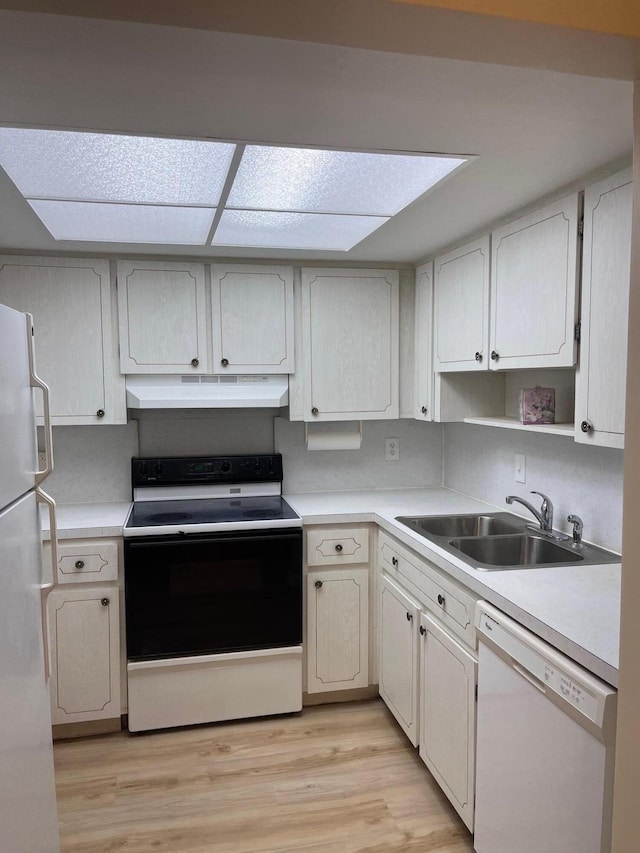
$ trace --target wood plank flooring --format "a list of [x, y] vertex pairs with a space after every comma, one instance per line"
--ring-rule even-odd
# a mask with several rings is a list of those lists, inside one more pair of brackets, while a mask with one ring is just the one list
[[439, 853], [470, 853], [473, 849], [471, 837], [380, 700], [307, 708], [299, 715], [212, 725], [140, 735], [117, 734], [57, 743], [54, 747], [62, 853], [319, 853], [394, 853], [398, 851], [433, 851]]

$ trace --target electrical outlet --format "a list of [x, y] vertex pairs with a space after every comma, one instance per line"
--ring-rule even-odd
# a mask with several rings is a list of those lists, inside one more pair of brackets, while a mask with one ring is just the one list
[[46, 466], [47, 462], [47, 456], [45, 452], [38, 452], [38, 464], [40, 469], [42, 469]]
[[524, 484], [526, 481], [526, 456], [523, 454], [515, 454], [515, 482]]
[[399, 458], [400, 449], [399, 448], [399, 438], [385, 438], [385, 461], [397, 461]]

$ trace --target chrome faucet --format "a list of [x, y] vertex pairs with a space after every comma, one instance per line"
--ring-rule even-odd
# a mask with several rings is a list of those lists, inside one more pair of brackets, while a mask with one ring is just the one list
[[538, 491], [532, 490], [531, 493], [541, 496], [543, 500], [540, 511], [536, 510], [529, 502], [515, 495], [510, 495], [506, 497], [506, 503], [511, 505], [514, 501], [523, 505], [532, 513], [539, 523], [541, 531], [548, 533], [552, 533], [553, 523], [553, 505], [550, 499], [545, 495]]

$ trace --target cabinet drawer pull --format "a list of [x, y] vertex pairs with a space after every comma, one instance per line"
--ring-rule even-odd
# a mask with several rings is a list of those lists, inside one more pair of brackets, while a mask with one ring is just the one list
[[424, 636], [426, 633], [426, 629], [421, 625], [419, 629], [421, 635]]
[[499, 355], [497, 351], [493, 350], [491, 352], [491, 359], [495, 361], [496, 361], [499, 359]]
[[580, 427], [582, 432], [587, 433], [593, 430], [593, 424], [589, 421], [584, 419], [581, 423], [581, 427]]
[[194, 367], [198, 367], [199, 365], [199, 359], [197, 358], [193, 358], [191, 361], [191, 365]]
[[229, 364], [229, 360], [226, 358], [222, 358], [221, 360], [221, 364], [223, 367], [227, 367]]
[[103, 418], [105, 415], [105, 410], [103, 409], [98, 409], [96, 412], [96, 417], [101, 418]]
[[426, 415], [428, 411], [427, 407], [426, 406], [422, 406], [421, 409], [422, 414]]
[[323, 582], [320, 580], [316, 580], [315, 583], [315, 587], [316, 589], [320, 589], [323, 585]]
[[105, 607], [109, 606], [110, 602], [110, 599], [107, 597], [103, 597], [101, 600], [101, 605]]
[[84, 560], [78, 559], [75, 563], [75, 568], [78, 569], [82, 569], [84, 568], [85, 564]]
[[477, 362], [481, 362], [483, 358], [483, 356], [481, 352], [477, 351], [475, 354], [475, 359]]
[[394, 556], [391, 561], [393, 566], [397, 566], [398, 564], [398, 559]]
[[443, 595], [439, 594], [438, 593], [437, 600], [439, 605], [444, 606], [445, 602], [445, 599]]
[[406, 614], [407, 621], [409, 621], [409, 622], [413, 620], [413, 614], [407, 611]]
[[342, 544], [339, 543], [335, 545], [335, 551], [338, 552], [342, 552], [343, 548]]

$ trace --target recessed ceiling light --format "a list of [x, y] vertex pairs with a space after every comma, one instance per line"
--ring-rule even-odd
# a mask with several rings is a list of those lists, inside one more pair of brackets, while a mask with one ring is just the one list
[[226, 180], [235, 148], [234, 144], [203, 141], [36, 129], [0, 128], [0, 163], [23, 195], [31, 198], [164, 204], [217, 206]]
[[465, 162], [465, 159], [430, 155], [395, 154], [258, 146], [246, 146], [226, 206], [232, 208], [247, 209], [357, 214], [384, 216], [393, 216]]
[[388, 217], [333, 215], [328, 214], [258, 211], [224, 210], [213, 240], [213, 245], [291, 249], [347, 251], [389, 220]]
[[120, 243], [202, 245], [206, 244], [215, 208], [137, 205], [48, 200], [28, 200], [31, 206], [55, 239]]

